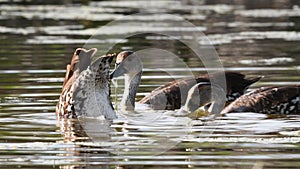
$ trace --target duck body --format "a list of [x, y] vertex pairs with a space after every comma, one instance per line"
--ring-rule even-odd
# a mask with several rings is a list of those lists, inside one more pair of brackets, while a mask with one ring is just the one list
[[71, 64], [67, 65], [67, 70], [63, 86], [62, 92], [60, 96], [59, 101], [56, 107], [56, 112], [59, 117], [63, 117], [70, 118], [81, 116], [96, 117], [102, 115], [107, 119], [112, 119], [116, 118], [116, 115], [109, 98], [109, 84], [109, 66], [114, 56], [115, 55], [108, 55], [100, 57], [91, 64], [91, 59], [94, 55], [96, 53], [96, 49], [85, 50], [85, 49], [80, 48], [75, 51], [72, 59]]
[[300, 85], [292, 85], [290, 86], [277, 86], [263, 87], [243, 95], [230, 104], [222, 110], [221, 114], [231, 113], [236, 112], [252, 112], [268, 114], [300, 114]]
[[[188, 91], [195, 85], [199, 83], [208, 82], [214, 82], [214, 84], [222, 84], [227, 86], [222, 86], [224, 91], [226, 91], [226, 98], [229, 103], [234, 100], [243, 94], [246, 89], [252, 84], [256, 82], [261, 79], [261, 76], [256, 77], [252, 78], [246, 78], [244, 74], [233, 72], [219, 72], [217, 73], [213, 73], [210, 77], [208, 74], [201, 76], [186, 78], [172, 81], [165, 84], [153, 90], [150, 94], [139, 101], [140, 104], [146, 104], [153, 109], [158, 110], [169, 110], [180, 109], [185, 103], [187, 99]], [[125, 87], [123, 96], [121, 102], [120, 107], [124, 110], [134, 110], [135, 104], [135, 98], [138, 86], [139, 86], [142, 74], [142, 70], [143, 66], [142, 62], [139, 58], [134, 52], [130, 51], [124, 51], [119, 53], [116, 60], [116, 65], [115, 70], [111, 73], [110, 78], [112, 79], [121, 76], [125, 75]]]
[[[145, 104], [150, 104], [153, 109], [164, 109], [171, 110], [178, 109], [186, 103], [187, 99], [188, 91], [194, 86], [199, 83], [210, 82], [210, 78], [217, 79], [215, 80], [221, 79], [224, 74], [220, 73], [214, 73], [211, 78], [207, 75], [202, 76], [198, 76], [194, 78], [188, 78], [176, 80], [170, 82], [153, 90], [149, 95], [145, 97], [139, 102]], [[261, 76], [252, 78], [245, 78], [245, 75], [239, 73], [233, 72], [225, 72], [226, 87], [223, 87], [223, 89], [226, 93], [227, 102], [231, 102], [240, 96], [243, 95], [245, 90], [252, 84], [256, 82], [261, 79]]]
[[[245, 94], [238, 98], [223, 109], [226, 96], [225, 97], [225, 92], [220, 86], [209, 83], [198, 83], [189, 90], [187, 100], [184, 106], [178, 111], [176, 115], [181, 116], [187, 116], [191, 118], [195, 119], [199, 118], [203, 116], [215, 115], [241, 112], [239, 113], [248, 112], [282, 115], [287, 114], [300, 114], [300, 85], [280, 86], [274, 87], [276, 86], [263, 87], [255, 90], [251, 92]], [[207, 104], [210, 107], [206, 107]]]

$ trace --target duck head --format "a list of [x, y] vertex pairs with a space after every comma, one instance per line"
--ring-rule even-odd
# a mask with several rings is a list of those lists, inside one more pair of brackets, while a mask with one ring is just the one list
[[134, 52], [130, 51], [123, 51], [117, 55], [116, 63], [114, 71], [110, 74], [110, 78], [112, 79], [124, 75], [125, 84], [124, 93], [120, 104], [121, 110], [134, 110], [135, 106], [135, 99], [137, 91], [137, 89], [140, 83], [142, 74], [143, 65], [141, 60], [140, 59]]
[[[226, 94], [222, 87], [219, 86], [215, 84], [212, 84], [208, 82], [203, 82], [195, 85], [189, 90], [186, 102], [184, 106], [178, 111], [178, 115], [184, 116], [188, 116], [195, 119], [204, 116], [211, 114], [215, 115], [219, 114], [224, 107], [226, 100]], [[209, 106], [208, 108], [206, 107]]]
[[141, 72], [143, 67], [142, 63], [140, 59], [134, 52], [130, 51], [123, 51], [117, 55], [115, 66], [115, 68], [111, 74], [110, 73], [110, 77], [111, 79], [125, 75], [132, 76], [132, 77]]

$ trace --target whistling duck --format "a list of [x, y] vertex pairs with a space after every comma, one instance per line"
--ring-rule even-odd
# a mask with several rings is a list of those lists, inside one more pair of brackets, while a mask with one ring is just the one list
[[[241, 112], [252, 112], [268, 114], [300, 114], [300, 85], [283, 86], [273, 87], [263, 87], [255, 90], [251, 92], [245, 94], [238, 98], [223, 109], [224, 99], [224, 91], [221, 87], [207, 83], [199, 83], [192, 87], [189, 91], [186, 103], [178, 112], [176, 115], [183, 116], [188, 116], [193, 118], [197, 118], [203, 116], [211, 114], [221, 114], [223, 115], [228, 113]], [[209, 108], [204, 109], [208, 104]]]
[[[163, 110], [165, 109], [170, 110], [179, 109], [186, 101], [188, 90], [198, 83], [203, 82], [209, 82], [211, 78], [216, 79], [216, 80], [221, 79], [221, 77], [225, 75], [221, 73], [215, 73], [210, 77], [207, 75], [202, 76], [198, 76], [194, 78], [186, 78], [172, 81], [153, 90], [150, 94], [139, 101], [139, 103], [146, 104], [150, 105], [152, 109], [158, 109]], [[121, 103], [121, 109], [126, 110], [133, 110], [135, 106], [135, 98], [138, 87], [140, 83], [142, 72], [142, 64], [138, 56], [133, 52], [129, 51], [125, 51], [118, 54], [116, 61], [116, 65], [115, 70], [111, 74], [111, 79], [124, 75], [125, 77], [125, 87], [124, 92]], [[227, 85], [226, 92], [227, 101], [232, 101], [241, 96], [248, 87], [252, 84], [256, 82], [261, 79], [261, 77], [247, 78], [243, 74], [232, 72], [225, 72], [226, 83]]]
[[184, 106], [178, 111], [177, 111], [175, 115], [180, 116], [188, 116], [195, 119], [202, 116], [206, 116], [210, 114], [219, 115], [222, 110], [224, 107], [227, 100], [225, 91], [224, 91], [222, 87], [221, 87], [216, 84], [212, 84], [208, 82], [200, 82], [193, 86], [188, 92], [188, 94], [186, 102]]
[[250, 92], [243, 95], [222, 110], [221, 114], [224, 114], [234, 112], [254, 112], [268, 114], [300, 114], [300, 85], [290, 85], [288, 86], [279, 86], [263, 87]]
[[120, 105], [122, 111], [123, 110], [134, 110], [135, 106], [135, 99], [137, 91], [137, 89], [140, 83], [142, 74], [142, 65], [140, 60], [138, 56], [134, 53], [130, 51], [123, 51], [117, 55], [115, 67], [115, 69], [110, 75], [110, 79], [124, 75], [125, 78], [124, 91]]
[[67, 69], [63, 85], [62, 91], [60, 96], [59, 101], [56, 107], [56, 112], [59, 117], [69, 117], [85, 116], [94, 117], [104, 115], [105, 118], [110, 120], [116, 118], [116, 115], [109, 97], [110, 92], [109, 87], [109, 71], [110, 65], [115, 55], [107, 55], [97, 58], [92, 64], [91, 61], [97, 50], [98, 49], [93, 48], [88, 50], [82, 48], [78, 48], [74, 53], [70, 64], [67, 65]]

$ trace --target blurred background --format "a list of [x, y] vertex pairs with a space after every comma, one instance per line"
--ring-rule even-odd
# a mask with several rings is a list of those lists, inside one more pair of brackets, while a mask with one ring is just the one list
[[[139, 126], [133, 122], [119, 121], [116, 128], [124, 128], [118, 134], [124, 136], [123, 144], [128, 146], [118, 155], [109, 153], [107, 148], [82, 145], [84, 138], [72, 120], [63, 130], [62, 124], [56, 121], [55, 108], [60, 93], [66, 66], [69, 62], [76, 48], [85, 46], [86, 41], [96, 32], [99, 39], [93, 42], [98, 50], [118, 53], [123, 50], [131, 50], [136, 51], [149, 48], [158, 48], [174, 53], [196, 74], [202, 74], [206, 72], [201, 62], [190, 49], [178, 40], [189, 38], [184, 36], [170, 37], [148, 32], [171, 32], [196, 38], [189, 26], [182, 24], [183, 21], [166, 14], [177, 15], [190, 22], [206, 35], [210, 42], [215, 48], [226, 70], [241, 72], [249, 76], [264, 75], [263, 79], [251, 87], [251, 89], [268, 85], [278, 85], [299, 84], [300, 78], [300, 0], [251, 0], [198, 0], [108, 1], [70, 0], [59, 1], [25, 0], [0, 0], [0, 140], [0, 167], [13, 168], [17, 167], [26, 168], [90, 168], [92, 163], [95, 168], [107, 168], [117, 166], [143, 168], [163, 168], [168, 165], [177, 168], [196, 167], [221, 168], [299, 168], [300, 155], [299, 134], [290, 132], [299, 130], [300, 116], [290, 116], [279, 118], [271, 118], [264, 115], [254, 114], [234, 115], [230, 117], [224, 117], [204, 125], [198, 121], [194, 122], [193, 129], [188, 138], [170, 150], [154, 158], [145, 145], [140, 146], [142, 140], [165, 129], [149, 127], [145, 124]], [[139, 89], [138, 98], [142, 97], [157, 87], [173, 79], [162, 72], [155, 70], [161, 68], [170, 68], [178, 78], [184, 77], [183, 69], [176, 69], [176, 63], [169, 60], [158, 61], [150, 58], [145, 62], [151, 67], [144, 71], [142, 83]], [[97, 32], [98, 28], [120, 18], [123, 23], [135, 23], [126, 27], [113, 26], [102, 32]], [[151, 15], [135, 17], [124, 17], [136, 13], [151, 13]], [[129, 38], [120, 38], [130, 33], [140, 33]], [[202, 134], [208, 130], [214, 130], [212, 135]], [[199, 40], [199, 46], [206, 44]], [[215, 138], [209, 141], [206, 137]], [[126, 130], [127, 136], [122, 135]]]

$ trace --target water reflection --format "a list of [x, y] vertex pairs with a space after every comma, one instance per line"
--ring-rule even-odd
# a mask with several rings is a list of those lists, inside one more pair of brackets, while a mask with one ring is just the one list
[[[192, 29], [184, 25], [179, 25], [180, 19], [156, 12], [180, 15], [195, 25], [208, 36], [216, 49], [226, 70], [232, 70], [250, 75], [265, 75], [263, 80], [249, 89], [267, 85], [278, 85], [299, 84], [299, 51], [299, 0], [254, 1], [235, 0], [234, 3], [222, 0], [198, 1], [175, 1], [171, 0], [153, 1], [34, 1], [17, 1], [1, 0], [0, 5], [0, 35], [0, 113], [0, 162], [2, 167], [11, 168], [19, 167], [36, 168], [109, 168], [116, 166], [127, 168], [163, 168], [167, 166], [175, 168], [197, 167], [214, 168], [299, 168], [299, 116], [284, 116], [272, 117], [255, 113], [233, 114], [219, 118], [214, 121], [196, 120], [190, 122], [186, 119], [173, 117], [163, 112], [139, 112], [122, 116], [108, 127], [89, 118], [87, 123], [81, 123], [77, 120], [57, 120], [54, 111], [63, 82], [65, 64], [69, 62], [72, 53], [78, 47], [82, 47], [91, 34], [101, 26], [115, 19], [120, 19], [128, 14], [139, 12], [154, 12], [153, 17], [127, 17], [122, 22], [129, 23], [139, 21], [140, 25], [132, 25], [120, 29], [116, 26], [107, 28], [105, 32], [100, 32], [101, 38], [93, 43], [102, 48], [118, 42], [110, 51], [115, 52], [131, 49], [136, 51], [150, 47], [164, 49], [177, 55], [196, 74], [203, 74], [206, 70], [192, 52], [177, 40], [190, 40], [194, 38]], [[183, 78], [185, 69], [174, 67], [173, 63], [161, 57], [162, 68], [171, 73], [173, 78], [155, 69], [157, 63], [148, 58], [149, 67], [145, 71], [138, 93], [139, 99], [158, 86], [176, 78]], [[163, 36], [156, 34], [148, 34], [125, 39], [117, 38], [121, 34], [134, 33], [141, 31], [162, 31], [187, 32], [186, 36]], [[97, 126], [106, 132], [95, 132], [93, 126]], [[85, 130], [88, 130], [97, 141], [91, 140]], [[156, 147], [161, 144], [168, 148], [162, 151]], [[144, 118], [153, 119], [150, 123], [145, 123]], [[111, 135], [106, 135], [108, 130]]]

